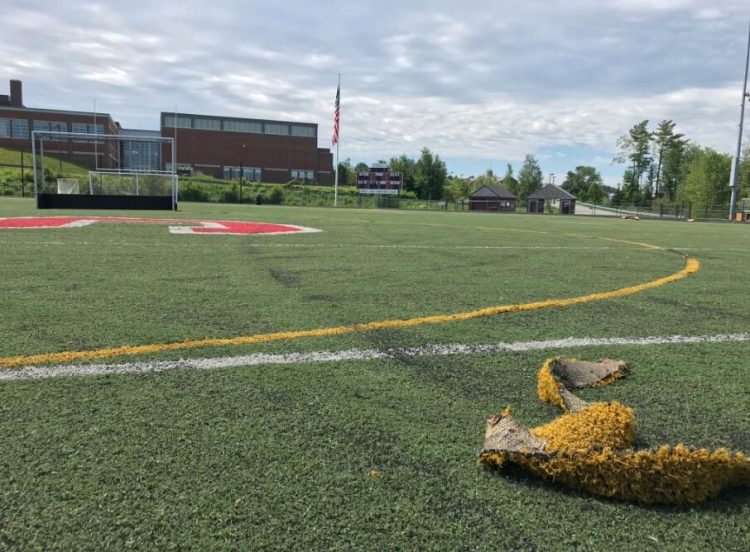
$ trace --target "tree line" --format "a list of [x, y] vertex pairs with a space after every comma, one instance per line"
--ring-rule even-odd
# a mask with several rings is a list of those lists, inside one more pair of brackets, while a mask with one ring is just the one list
[[[422, 199], [455, 201], [466, 200], [472, 192], [484, 185], [495, 185], [500, 184], [523, 201], [532, 193], [542, 187], [544, 183], [543, 171], [536, 157], [532, 154], [527, 154], [516, 177], [512, 164], [508, 164], [504, 175], [501, 179], [492, 169], [487, 169], [481, 176], [466, 178], [450, 175], [443, 160], [426, 147], [421, 150], [420, 158], [414, 159], [405, 154], [392, 158], [388, 161], [381, 159], [377, 163], [387, 163], [392, 171], [402, 172], [403, 178], [403, 190], [415, 193], [416, 197]], [[601, 177], [594, 167], [580, 166], [569, 172], [562, 186], [583, 201], [601, 202], [606, 196]], [[339, 163], [339, 184], [349, 186], [355, 186], [357, 173], [369, 170], [368, 165], [362, 161], [353, 166], [350, 158]]]
[[[620, 151], [612, 161], [627, 164], [622, 180], [622, 185], [612, 200], [616, 204], [649, 205], [655, 202], [673, 203], [686, 202], [704, 205], [728, 205], [731, 193], [730, 180], [732, 157], [708, 147], [704, 147], [686, 138], [684, 134], [677, 132], [675, 121], [663, 120], [653, 130], [649, 128], [649, 120], [643, 120], [635, 125], [616, 142]], [[741, 189], [741, 198], [750, 195], [750, 144], [743, 149], [738, 177]]]
[[[593, 166], [581, 165], [567, 172], [561, 187], [576, 196], [579, 201], [597, 204], [632, 205], [649, 206], [656, 202], [668, 203], [687, 202], [702, 205], [728, 205], [731, 190], [729, 184], [731, 165], [731, 156], [697, 144], [678, 132], [674, 121], [664, 119], [653, 129], [649, 128], [649, 120], [642, 120], [616, 141], [618, 151], [612, 162], [626, 164], [621, 185], [616, 188], [604, 185], [601, 174]], [[458, 201], [467, 199], [471, 193], [484, 185], [501, 185], [524, 202], [529, 195], [544, 186], [544, 174], [536, 157], [532, 154], [527, 154], [517, 174], [509, 163], [502, 178], [491, 169], [476, 177], [464, 178], [449, 174], [445, 162], [425, 146], [417, 159], [404, 154], [378, 163], [388, 163], [391, 170], [401, 172], [403, 176], [403, 190], [413, 192], [419, 199]], [[356, 172], [368, 171], [368, 165], [362, 162], [352, 165], [351, 159], [338, 163], [340, 185], [356, 186]], [[741, 188], [741, 197], [750, 197], [750, 144], [744, 148], [738, 176]]]

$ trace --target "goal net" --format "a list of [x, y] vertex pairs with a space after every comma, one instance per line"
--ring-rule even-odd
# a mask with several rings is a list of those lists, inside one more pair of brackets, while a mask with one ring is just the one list
[[90, 195], [129, 196], [166, 196], [171, 195], [177, 176], [169, 173], [140, 171], [88, 171], [87, 191]]
[[57, 194], [79, 194], [79, 179], [75, 178], [57, 178]]
[[38, 208], [177, 209], [179, 181], [172, 163], [164, 163], [165, 157], [171, 160], [174, 156], [174, 142], [172, 137], [162, 137], [159, 132], [143, 131], [125, 131], [121, 134], [109, 134], [78, 132], [34, 130], [32, 134], [32, 152], [34, 187]]

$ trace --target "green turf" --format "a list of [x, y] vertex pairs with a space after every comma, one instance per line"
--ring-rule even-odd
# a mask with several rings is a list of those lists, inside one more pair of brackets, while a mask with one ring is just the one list
[[[750, 546], [750, 495], [737, 490], [696, 508], [649, 507], [598, 499], [519, 477], [505, 477], [476, 467], [485, 418], [511, 403], [520, 421], [534, 426], [558, 414], [535, 398], [535, 370], [545, 357], [563, 352], [590, 359], [605, 355], [633, 362], [633, 375], [609, 387], [585, 392], [587, 400], [620, 400], [637, 409], [640, 445], [683, 442], [692, 446], [724, 446], [750, 452], [750, 387], [746, 368], [750, 344], [602, 347], [576, 350], [259, 367], [7, 383], [0, 386], [0, 549], [321, 549], [680, 549], [747, 550]], [[702, 270], [691, 278], [633, 296], [561, 309], [495, 316], [466, 322], [236, 348], [210, 349], [155, 355], [164, 358], [271, 351], [276, 352], [589, 337], [707, 334], [747, 331], [748, 226], [532, 216], [183, 204], [178, 217], [284, 222], [321, 228], [321, 234], [259, 237], [169, 235], [166, 226], [98, 224], [78, 229], [1, 231], [0, 236], [0, 356], [321, 327], [374, 320], [456, 312], [488, 306], [579, 295], [618, 288], [671, 274], [683, 267], [682, 251], [701, 259]], [[0, 217], [61, 214], [35, 211], [30, 200], [0, 199]], [[666, 253], [598, 239], [603, 237], [650, 242], [674, 249]]]

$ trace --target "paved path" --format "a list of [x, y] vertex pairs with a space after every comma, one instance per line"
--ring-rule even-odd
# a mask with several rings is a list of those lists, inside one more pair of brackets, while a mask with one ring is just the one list
[[597, 208], [593, 208], [585, 204], [577, 203], [575, 207], [575, 215], [590, 215], [604, 216], [619, 217], [620, 215], [613, 211], [606, 209]]

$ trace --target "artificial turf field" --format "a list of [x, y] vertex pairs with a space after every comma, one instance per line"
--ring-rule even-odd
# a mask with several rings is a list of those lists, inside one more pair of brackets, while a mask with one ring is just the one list
[[[750, 491], [737, 489], [696, 507], [645, 506], [597, 498], [517, 475], [504, 475], [476, 467], [487, 417], [512, 404], [515, 418], [530, 427], [544, 423], [560, 413], [536, 398], [536, 369], [547, 356], [617, 357], [632, 362], [634, 372], [614, 385], [581, 393], [588, 400], [618, 400], [637, 409], [639, 446], [682, 443], [697, 447], [723, 447], [750, 452], [750, 342], [559, 348], [516, 352], [385, 358], [0, 382], [0, 549], [291, 549], [750, 550]], [[642, 283], [680, 271], [684, 252], [701, 260], [701, 271], [679, 281], [633, 295], [560, 308], [502, 314], [470, 320], [249, 345], [200, 348], [109, 360], [115, 362], [237, 355], [530, 341], [555, 339], [728, 334], [750, 331], [747, 269], [750, 264], [750, 226], [571, 217], [183, 204], [179, 213], [96, 213], [111, 216], [149, 216], [286, 223], [318, 228], [321, 233], [277, 236], [172, 235], [164, 225], [94, 224], [83, 228], [0, 230], [0, 357], [332, 327], [374, 321], [470, 311], [484, 307], [584, 295]], [[0, 199], [0, 217], [68, 215], [72, 212], [37, 212], [30, 200]], [[650, 249], [625, 241], [654, 243], [667, 249]]]

